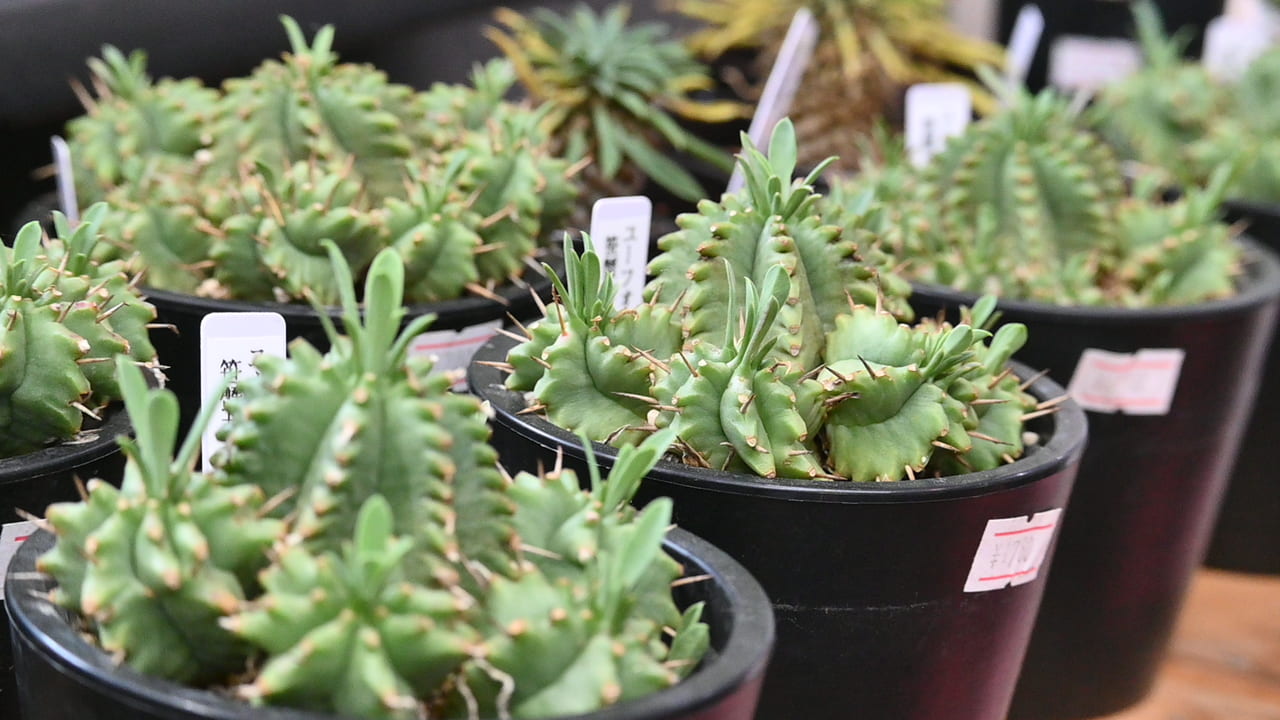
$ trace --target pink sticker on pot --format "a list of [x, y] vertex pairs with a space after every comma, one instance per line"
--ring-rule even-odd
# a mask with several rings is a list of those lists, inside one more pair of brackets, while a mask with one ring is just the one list
[[[37, 528], [36, 523], [29, 521], [12, 522], [0, 526], [0, 578], [3, 578], [11, 560], [23, 541], [36, 532]], [[0, 582], [0, 601], [4, 600], [4, 591], [3, 582]]]
[[1119, 353], [1087, 348], [1082, 354], [1068, 387], [1068, 394], [1086, 410], [1109, 413], [1120, 412], [1133, 415], [1164, 415], [1169, 412], [1176, 390], [1185, 353], [1182, 349], [1147, 349], [1132, 353]]
[[[433, 358], [436, 371], [442, 372], [465, 371], [476, 351], [497, 333], [502, 324], [501, 320], [494, 320], [457, 330], [445, 330], [429, 331], [416, 336], [409, 347], [410, 354], [417, 356], [429, 356]], [[463, 372], [458, 372], [458, 377], [453, 386], [456, 391], [467, 391], [467, 386]]]
[[1037, 578], [1057, 528], [1063, 510], [1059, 508], [1038, 513], [1030, 517], [991, 519], [987, 523], [964, 588], [964, 592], [984, 592], [1029, 583]]

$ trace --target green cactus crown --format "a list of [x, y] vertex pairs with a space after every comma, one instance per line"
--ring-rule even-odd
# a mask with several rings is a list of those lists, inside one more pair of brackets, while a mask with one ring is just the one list
[[1011, 106], [970, 126], [920, 170], [899, 165], [845, 181], [837, 197], [856, 198], [861, 190], [885, 197], [890, 229], [881, 247], [903, 261], [904, 274], [918, 281], [980, 293], [1059, 304], [1136, 307], [1195, 303], [1232, 294], [1239, 253], [1230, 229], [1219, 221], [1218, 208], [1233, 174], [1230, 166], [1218, 169], [1204, 188], [1188, 188], [1180, 200], [1164, 203], [1153, 178], [1127, 186], [1116, 152], [1085, 126], [1072, 102], [1048, 89], [1034, 96], [1020, 89], [1006, 89]]
[[303, 342], [293, 344], [290, 359], [262, 359], [259, 377], [243, 380], [213, 473], [197, 473], [190, 468], [211, 403], [175, 457], [177, 406], [170, 392], [147, 388], [136, 368], [121, 362], [120, 379], [137, 438], [121, 441], [129, 459], [122, 488], [91, 482], [85, 501], [51, 506], [46, 521], [59, 540], [38, 564], [59, 583], [51, 599], [84, 617], [102, 647], [142, 672], [228, 691], [254, 704], [276, 704], [367, 718], [542, 717], [580, 714], [668, 687], [693, 669], [709, 645], [700, 603], [680, 612], [669, 589], [681, 569], [660, 547], [671, 517], [670, 502], [660, 499], [639, 512], [628, 504], [641, 478], [673, 439], [669, 431], [624, 452], [607, 480], [593, 472], [587, 492], [569, 470], [509, 477], [499, 470], [478, 399], [450, 392], [451, 378], [431, 373], [429, 362], [406, 357], [407, 340], [429, 320], [398, 333], [405, 273], [393, 250], [379, 253], [366, 280], [364, 320], [356, 304], [351, 272], [333, 244], [328, 247], [341, 287], [347, 338], [330, 328], [334, 348], [323, 356]]
[[16, 235], [13, 247], [0, 247], [0, 458], [26, 453], [56, 441], [69, 439], [81, 430], [84, 416], [97, 417], [101, 409], [122, 398], [114, 376], [118, 356], [128, 356], [128, 362], [155, 366], [155, 351], [148, 338], [148, 326], [155, 318], [155, 309], [143, 300], [136, 289], [136, 279], [127, 276], [119, 262], [99, 263], [91, 258], [100, 242], [100, 221], [107, 209], [101, 204], [91, 207], [75, 227], [62, 214], [55, 214], [56, 237], [47, 237], [38, 222], [27, 223]]
[[994, 301], [982, 299], [958, 327], [929, 321], [908, 327], [887, 310], [902, 299], [889, 293], [901, 282], [884, 268], [867, 263], [841, 229], [878, 227], [878, 219], [817, 212], [813, 176], [792, 182], [796, 153], [794, 130], [786, 120], [775, 129], [767, 156], [744, 138], [743, 169], [748, 186], [679, 219], [680, 230], [659, 241], [663, 252], [652, 263], [646, 304], [634, 309], [614, 311], [615, 286], [589, 243], [580, 256], [566, 243], [566, 278], [556, 280], [560, 299], [507, 356], [508, 387], [529, 392], [530, 410], [543, 411], [551, 422], [596, 439], [625, 445], [662, 428], [677, 432], [677, 450], [688, 464], [773, 477], [891, 480], [988, 468], [1013, 460], [1023, 452], [1022, 416], [1042, 409], [1005, 367], [1011, 355], [1026, 339], [1022, 325], [1007, 325], [994, 335], [985, 329], [993, 317]]
[[371, 66], [339, 62], [332, 50], [333, 29], [325, 26], [308, 44], [296, 22], [283, 18], [292, 48], [281, 60], [265, 62], [249, 76], [229, 79], [220, 90], [205, 89], [193, 81], [149, 83], [140, 53], [127, 60], [112, 48], [92, 64], [100, 90], [87, 115], [68, 124], [80, 195], [109, 198], [115, 208], [102, 221], [115, 242], [98, 250], [101, 257], [131, 257], [151, 287], [221, 298], [260, 301], [297, 301], [309, 294], [330, 305], [340, 300], [323, 242], [333, 241], [359, 276], [381, 248], [393, 247], [407, 269], [409, 302], [445, 301], [469, 293], [492, 298], [496, 286], [519, 279], [546, 236], [565, 222], [577, 197], [576, 167], [552, 152], [551, 139], [541, 127], [547, 111], [501, 100], [515, 79], [508, 65], [498, 61], [476, 69], [474, 87], [439, 84], [424, 93], [391, 82]]
[[527, 17], [508, 9], [499, 10], [495, 16], [511, 33], [492, 27], [485, 32], [512, 61], [526, 91], [535, 100], [553, 106], [545, 124], [570, 157], [592, 156], [599, 165], [595, 168], [604, 181], [640, 172], [679, 197], [693, 201], [705, 195], [695, 177], [667, 156], [663, 144], [729, 170], [731, 163], [727, 155], [678, 125], [672, 115], [704, 122], [723, 122], [747, 116], [748, 108], [736, 102], [716, 101], [700, 102], [690, 98], [689, 92], [708, 88], [713, 83], [706, 68], [678, 41], [667, 39], [667, 28], [654, 22], [628, 26], [629, 6], [618, 4], [600, 15], [584, 4], [563, 15], [540, 8]]

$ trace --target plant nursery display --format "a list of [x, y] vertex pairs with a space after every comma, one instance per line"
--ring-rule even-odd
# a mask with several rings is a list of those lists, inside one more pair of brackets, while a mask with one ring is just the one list
[[[46, 519], [58, 541], [37, 563], [57, 584], [45, 600], [69, 609], [104, 650], [144, 675], [216, 689], [248, 702], [360, 717], [555, 717], [587, 713], [661, 692], [697, 670], [712, 639], [701, 602], [679, 609], [670, 590], [682, 567], [662, 549], [672, 510], [668, 501], [635, 511], [627, 501], [672, 437], [666, 432], [627, 452], [606, 479], [592, 471], [586, 491], [570, 469], [508, 477], [498, 468], [478, 399], [449, 392], [450, 377], [431, 373], [431, 361], [407, 356], [407, 344], [431, 319], [417, 318], [401, 331], [405, 272], [394, 250], [381, 250], [367, 275], [362, 320], [350, 271], [335, 244], [328, 243], [344, 309], [345, 338], [329, 325], [332, 347], [324, 356], [304, 342], [294, 343], [291, 358], [262, 358], [256, 379], [242, 380], [215, 472], [192, 471], [201, 426], [211, 413], [212, 402], [176, 454], [178, 404], [167, 391], [146, 389], [137, 370], [125, 366], [119, 377], [138, 434], [120, 440], [129, 459], [122, 488], [92, 482], [84, 502], [51, 506]], [[769, 632], [766, 619], [739, 617], [760, 644], [732, 662], [746, 685], [763, 668]], [[25, 687], [24, 703], [33, 708], [42, 695]], [[48, 665], [27, 670], [36, 679], [51, 671]], [[184, 689], [167, 702], [182, 708]], [[128, 692], [146, 698], [146, 683]]]
[[[977, 539], [992, 518], [1057, 516], [1069, 491], [1084, 436], [1083, 413], [1053, 384], [1008, 363], [1027, 335], [1016, 323], [988, 332], [995, 301], [984, 297], [955, 325], [930, 318], [905, 325], [889, 309], [909, 315], [903, 281], [879, 261], [874, 229], [889, 221], [869, 194], [860, 209], [823, 209], [812, 184], [827, 164], [794, 181], [798, 152], [793, 125], [784, 120], [776, 127], [766, 155], [746, 139], [739, 160], [746, 186], [677, 219], [679, 230], [661, 238], [644, 304], [617, 311], [614, 281], [589, 243], [580, 255], [567, 246], [565, 278], [554, 277], [558, 300], [522, 334], [496, 338], [479, 351], [469, 371], [469, 385], [494, 409], [497, 444], [505, 466], [528, 469], [559, 455], [576, 464], [592, 452], [606, 458], [656, 432], [676, 433], [669, 455], [643, 481], [637, 497], [673, 496], [676, 522], [713, 539], [760, 577], [780, 617], [780, 639], [761, 700], [761, 717], [842, 718], [853, 705], [870, 718], [926, 718], [951, 707], [954, 717], [998, 717], [1006, 711], [1043, 584], [1027, 571], [1027, 583], [974, 598], [964, 591]], [[887, 550], [873, 539], [900, 524], [930, 531]], [[1035, 547], [1051, 556], [1052, 531]], [[983, 654], [985, 664], [965, 659], [970, 652]]]
[[788, 0], [782, 3], [765, 0], [678, 0], [676, 9], [708, 26], [689, 37], [689, 45], [704, 56], [716, 58], [737, 47], [760, 50], [758, 72], [763, 75], [772, 66], [795, 11], [808, 8], [814, 15], [821, 30], [813, 58], [799, 85], [790, 111], [803, 147], [800, 166], [810, 168], [830, 156], [842, 157], [842, 170], [856, 170], [861, 159], [857, 152], [865, 135], [886, 118], [901, 124], [903, 95], [909, 85], [924, 82], [962, 82], [974, 90], [974, 105], [981, 113], [995, 109], [995, 98], [973, 80], [972, 71], [983, 65], [1000, 66], [1003, 62], [1002, 47], [961, 34], [950, 26], [943, 0]]
[[[1114, 713], [1141, 699], [1150, 689], [1192, 573], [1202, 559], [1252, 404], [1280, 298], [1280, 267], [1274, 255], [1219, 220], [1234, 167], [1214, 169], [1206, 187], [1187, 187], [1175, 200], [1165, 200], [1152, 177], [1125, 182], [1116, 153], [1089, 131], [1070, 102], [1047, 91], [1035, 96], [1010, 88], [1007, 110], [982, 118], [922, 168], [888, 167], [852, 181], [844, 193], [886, 182], [891, 228], [880, 247], [903, 260], [902, 271], [913, 283], [912, 305], [923, 316], [972, 304], [981, 292], [998, 294], [1003, 320], [1025, 324], [1030, 336], [1018, 359], [1049, 371], [1090, 414], [1090, 440], [1062, 530], [1060, 545], [1010, 715], [1019, 719], [1082, 718]], [[1092, 602], [1079, 603], [1080, 588], [1091, 588]]]
[[690, 93], [710, 88], [714, 83], [707, 70], [681, 42], [668, 37], [667, 27], [655, 22], [628, 25], [629, 5], [615, 5], [600, 14], [583, 4], [561, 15], [541, 7], [527, 16], [503, 8], [495, 15], [505, 28], [490, 27], [486, 33], [510, 59], [530, 99], [552, 106], [544, 122], [560, 151], [568, 158], [592, 157], [594, 161], [580, 176], [587, 193], [595, 198], [637, 194], [647, 178], [682, 200], [695, 201], [706, 194], [695, 177], [669, 155], [673, 150], [727, 172], [733, 164], [727, 153], [703, 140], [678, 123], [677, 118], [718, 124], [749, 115], [749, 108], [735, 101], [696, 101]]

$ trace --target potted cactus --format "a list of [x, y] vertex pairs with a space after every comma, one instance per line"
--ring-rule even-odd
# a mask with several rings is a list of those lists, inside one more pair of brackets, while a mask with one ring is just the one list
[[[562, 452], [567, 462], [581, 462], [592, 452], [609, 459], [650, 433], [676, 431], [674, 450], [645, 480], [637, 497], [673, 496], [677, 523], [709, 536], [760, 578], [780, 617], [779, 644], [761, 700], [761, 718], [843, 718], [854, 707], [871, 718], [1000, 717], [1006, 711], [1043, 580], [982, 592], [965, 592], [977, 544], [989, 519], [1030, 516], [1063, 507], [1084, 440], [1083, 413], [1060, 397], [1062, 389], [1007, 366], [1024, 337], [1016, 325], [992, 334], [984, 329], [995, 309], [986, 299], [960, 323], [901, 324], [890, 309], [909, 314], [892, 271], [874, 264], [873, 233], [880, 212], [871, 202], [859, 212], [818, 214], [813, 175], [792, 182], [797, 156], [794, 129], [785, 121], [776, 128], [767, 157], [744, 138], [744, 189], [678, 218], [681, 230], [661, 238], [645, 305], [615, 312], [612, 281], [593, 251], [566, 254], [566, 279], [556, 279], [559, 300], [524, 336], [496, 338], [478, 352], [469, 371], [471, 387], [494, 408], [497, 445], [507, 467], [533, 467]], [[575, 430], [598, 442], [585, 445]]]
[[[120, 406], [120, 388], [113, 379], [117, 357], [155, 369], [155, 352], [148, 340], [147, 326], [154, 318], [154, 309], [142, 300], [120, 263], [99, 263], [91, 259], [106, 206], [94, 205], [74, 228], [62, 214], [54, 215], [57, 237], [47, 237], [38, 223], [27, 223], [15, 237], [13, 248], [0, 246], [0, 396], [4, 409], [0, 417], [0, 570], [6, 565], [15, 545], [31, 531], [24, 513], [39, 513], [50, 501], [75, 499], [77, 479], [96, 475], [118, 484], [123, 463], [113, 438], [128, 431], [130, 422]], [[0, 710], [6, 717], [15, 715], [17, 706], [6, 620], [0, 626]]]
[[175, 455], [178, 407], [171, 393], [145, 388], [135, 370], [125, 367], [119, 378], [138, 433], [121, 441], [129, 460], [121, 489], [92, 482], [84, 502], [51, 506], [40, 546], [25, 546], [8, 578], [26, 710], [48, 718], [120, 713], [153, 717], [433, 717], [750, 718], [773, 633], [769, 607], [759, 586], [723, 555], [684, 533], [667, 534], [672, 509], [666, 501], [637, 512], [626, 502], [671, 438], [666, 434], [627, 452], [607, 479], [592, 471], [586, 491], [570, 469], [508, 477], [498, 467], [479, 400], [449, 391], [452, 380], [406, 350], [429, 319], [419, 317], [400, 330], [405, 272], [393, 249], [380, 252], [367, 275], [362, 321], [349, 268], [330, 243], [349, 338], [326, 323], [333, 347], [324, 355], [302, 340], [293, 345], [291, 358], [262, 358], [259, 378], [244, 381], [215, 471], [197, 474], [191, 467], [200, 435], [193, 431]]
[[[1010, 109], [977, 122], [920, 171], [898, 167], [885, 175], [898, 195], [884, 249], [905, 261], [904, 270], [915, 282], [911, 304], [924, 315], [970, 303], [981, 293], [999, 294], [1004, 320], [1025, 323], [1031, 338], [1019, 357], [1050, 371], [1090, 412], [1091, 437], [1063, 529], [1062, 540], [1012, 710], [1013, 718], [1080, 718], [1112, 713], [1139, 700], [1150, 688], [1191, 576], [1202, 556], [1254, 396], [1280, 296], [1280, 265], [1271, 252], [1234, 234], [1218, 217], [1232, 169], [1218, 168], [1206, 188], [1190, 188], [1176, 201], [1164, 202], [1158, 184], [1148, 179], [1126, 184], [1115, 152], [1084, 127], [1069, 101], [1047, 91], [1035, 96], [1010, 90]], [[1090, 588], [1090, 603], [1079, 603], [1080, 588]]]
[[305, 298], [313, 295], [337, 318], [338, 291], [320, 241], [333, 240], [359, 276], [381, 247], [394, 248], [406, 266], [406, 297], [418, 313], [435, 312], [437, 331], [499, 326], [509, 313], [521, 318], [537, 310], [528, 288], [550, 291], [539, 270], [544, 240], [566, 223], [578, 190], [573, 175], [581, 168], [554, 154], [542, 126], [547, 110], [502, 100], [515, 78], [509, 64], [498, 61], [476, 68], [473, 87], [438, 84], [423, 93], [391, 82], [374, 67], [340, 62], [332, 49], [333, 27], [324, 27], [309, 43], [296, 23], [284, 17], [292, 51], [214, 90], [192, 81], [149, 80], [141, 53], [126, 56], [109, 48], [92, 66], [96, 96], [86, 93], [87, 114], [68, 124], [79, 194], [110, 199], [115, 207], [103, 221], [125, 257], [132, 257], [163, 320], [180, 331], [154, 337], [189, 421], [198, 402], [197, 345], [199, 321], [209, 312], [272, 310], [285, 315], [290, 337], [304, 336], [322, 346], [327, 337]]

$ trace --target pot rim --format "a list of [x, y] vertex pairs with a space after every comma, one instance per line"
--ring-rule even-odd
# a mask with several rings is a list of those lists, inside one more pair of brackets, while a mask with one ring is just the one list
[[[1239, 292], [1232, 296], [1187, 305], [1138, 308], [1052, 304], [1047, 302], [999, 298], [997, 311], [1022, 317], [1033, 315], [1065, 324], [1089, 325], [1188, 321], [1247, 312], [1280, 296], [1280, 256], [1252, 238], [1241, 236], [1236, 241], [1243, 249], [1243, 270], [1239, 284]], [[943, 286], [912, 281], [913, 297], [917, 294], [937, 299], [954, 306], [971, 305], [981, 294]]]
[[[119, 450], [116, 440], [119, 436], [128, 434], [131, 428], [129, 417], [122, 404], [116, 403], [105, 409], [103, 423], [96, 428], [82, 429], [81, 434], [85, 439], [76, 443], [64, 441], [24, 454], [0, 459], [0, 485], [12, 484], [41, 479], [47, 476], [86, 466], [111, 455]], [[91, 438], [87, 433], [95, 433]]]
[[[1059, 472], [1080, 461], [1087, 435], [1087, 421], [1084, 411], [1072, 399], [1067, 401], [1040, 426], [1049, 428], [1049, 443], [1033, 447], [1016, 462], [993, 469], [940, 478], [921, 478], [884, 483], [778, 478], [769, 478], [695, 467], [663, 459], [650, 473], [650, 477], [660, 477], [662, 482], [729, 494], [766, 496], [789, 501], [847, 504], [927, 502], [981, 496], [1028, 484]], [[585, 458], [579, 437], [538, 415], [518, 415], [527, 405], [524, 394], [504, 388], [502, 371], [477, 361], [503, 360], [515, 341], [499, 334], [479, 349], [467, 369], [470, 391], [489, 404], [495, 416], [491, 422], [504, 424], [521, 437], [545, 448], [562, 450], [576, 459]], [[1065, 389], [1047, 377], [1039, 377], [1027, 390], [1041, 400], [1066, 395]], [[617, 449], [593, 440], [592, 449], [597, 458], [610, 463], [617, 457]], [[1018, 377], [1028, 378], [1035, 374], [1027, 366], [1013, 362]]]
[[[214, 691], [190, 687], [135, 671], [127, 666], [116, 666], [108, 654], [88, 642], [70, 620], [70, 612], [49, 602], [46, 593], [54, 580], [35, 570], [36, 557], [54, 544], [54, 536], [41, 529], [19, 548], [4, 579], [6, 604], [14, 640], [23, 635], [41, 657], [64, 673], [73, 673], [90, 689], [138, 709], [188, 713], [191, 717], [209, 720], [339, 720], [337, 716], [278, 706], [256, 707]], [[669, 532], [662, 547], [686, 568], [686, 574], [710, 574], [715, 585], [708, 592], [707, 603], [728, 612], [728, 635], [720, 649], [713, 648], [698, 670], [668, 689], [589, 713], [546, 720], [645, 720], [695, 712], [726, 699], [763, 676], [774, 641], [775, 627], [771, 603], [759, 583], [734, 559], [692, 533], [676, 528]]]

